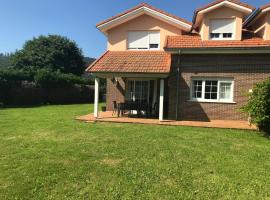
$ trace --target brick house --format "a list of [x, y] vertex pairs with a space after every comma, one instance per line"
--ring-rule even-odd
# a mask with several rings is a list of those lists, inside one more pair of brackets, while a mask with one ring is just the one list
[[218, 0], [195, 11], [192, 23], [188, 21], [155, 8], [147, 4], [142, 4], [96, 25], [96, 27], [108, 37], [108, 50], [86, 70], [95, 76], [96, 91], [94, 116], [98, 118], [98, 96], [99, 78], [105, 78], [107, 82], [107, 91], [106, 102], [107, 110], [113, 110], [113, 101], [120, 102], [131, 101], [146, 102], [150, 105], [158, 105], [158, 119], [191, 120], [207, 121], [216, 120], [247, 120], [247, 116], [238, 110], [247, 102], [247, 94], [256, 83], [270, 77], [270, 4], [257, 9], [247, 4], [232, 0]]

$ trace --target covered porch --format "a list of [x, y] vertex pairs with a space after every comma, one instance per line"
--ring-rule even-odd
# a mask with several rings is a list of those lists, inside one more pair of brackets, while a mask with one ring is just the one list
[[107, 79], [106, 104], [106, 111], [112, 111], [117, 112], [116, 116], [127, 113], [128, 116], [135, 116], [145, 118], [154, 118], [163, 121], [167, 110], [169, 110], [165, 108], [166, 104], [166, 86], [167, 88], [166, 79], [170, 75], [171, 61], [171, 55], [163, 51], [129, 51], [107, 51], [86, 70], [94, 75], [95, 79], [95, 87], [94, 110], [93, 115], [95, 119], [100, 119], [99, 110], [99, 99], [100, 79]]
[[[166, 74], [161, 75], [151, 74], [147, 74], [147, 77], [142, 77], [143, 75], [134, 74], [134, 73], [132, 74], [96, 74], [98, 77], [95, 78], [95, 88], [94, 111], [93, 115], [96, 119], [100, 118], [99, 102], [99, 98], [100, 78], [105, 78], [110, 86], [107, 86], [107, 90], [106, 99], [106, 107], [107, 113], [111, 113], [112, 117], [129, 117], [133, 119], [139, 118], [156, 119], [163, 121], [167, 116], [167, 95], [165, 94], [166, 82]], [[121, 97], [117, 94], [115, 93], [120, 93]]]

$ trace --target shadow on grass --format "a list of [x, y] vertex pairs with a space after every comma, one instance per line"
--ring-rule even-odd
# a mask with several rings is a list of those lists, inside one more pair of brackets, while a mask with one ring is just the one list
[[36, 105], [0, 105], [0, 110], [8, 109], [13, 108], [34, 108], [48, 105], [50, 104], [38, 104]]
[[71, 104], [69, 103], [65, 104], [44, 104], [28, 105], [0, 105], [0, 110], [15, 108], [36, 108], [46, 106], [59, 106], [64, 105], [62, 106], [67, 105], [76, 105], [85, 104], [89, 104], [87, 103], [76, 103], [78, 104], [74, 103]]
[[261, 135], [269, 140], [270, 140], [270, 133], [264, 132], [259, 132]]

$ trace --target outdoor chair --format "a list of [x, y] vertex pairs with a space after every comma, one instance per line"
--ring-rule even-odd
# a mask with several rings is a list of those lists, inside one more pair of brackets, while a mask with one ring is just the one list
[[112, 116], [118, 112], [118, 106], [116, 101], [113, 101], [113, 109]]

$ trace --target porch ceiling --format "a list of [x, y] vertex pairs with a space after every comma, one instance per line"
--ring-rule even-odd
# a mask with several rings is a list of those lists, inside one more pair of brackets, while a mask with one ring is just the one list
[[85, 71], [96, 74], [101, 74], [109, 76], [115, 76], [115, 74], [121, 75], [123, 77], [133, 77], [136, 75], [147, 77], [151, 77], [155, 76], [160, 77], [169, 73], [171, 64], [171, 55], [163, 51], [107, 51], [89, 67]]

